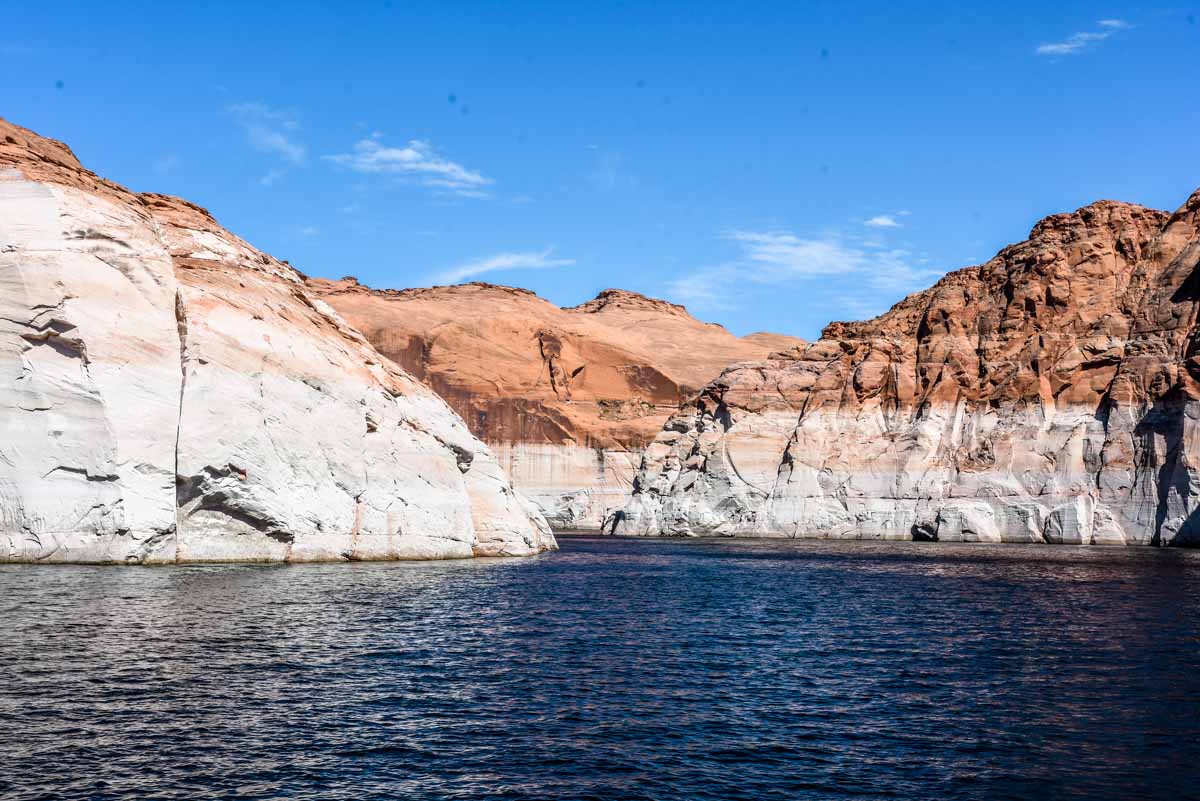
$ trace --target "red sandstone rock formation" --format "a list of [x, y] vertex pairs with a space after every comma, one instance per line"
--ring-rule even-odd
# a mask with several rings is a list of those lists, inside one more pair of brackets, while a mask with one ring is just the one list
[[620, 290], [605, 290], [594, 299], [573, 308], [559, 308], [529, 291], [481, 283], [407, 290], [372, 290], [349, 278], [338, 281], [309, 279], [309, 289], [331, 304], [387, 356], [435, 389], [462, 415], [476, 435], [490, 444], [523, 492], [536, 500], [556, 526], [596, 529], [607, 512], [624, 504], [640, 454], [678, 405], [732, 363], [761, 358], [775, 350], [804, 344], [801, 340], [769, 333], [740, 339], [718, 325], [697, 321], [682, 306]]
[[630, 503], [612, 524], [617, 533], [686, 535], [710, 533], [772, 536], [1108, 543], [1197, 543], [1200, 538], [1195, 512], [1200, 486], [1200, 359], [1197, 354], [1200, 287], [1200, 191], [1173, 214], [1106, 200], [1038, 222], [1027, 241], [1008, 247], [986, 264], [954, 272], [871, 321], [829, 324], [819, 341], [762, 362], [730, 368], [669, 422], [647, 451]]

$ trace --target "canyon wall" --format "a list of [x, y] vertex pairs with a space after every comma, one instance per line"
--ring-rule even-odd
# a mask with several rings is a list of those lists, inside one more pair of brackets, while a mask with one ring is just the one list
[[1085, 544], [1200, 544], [1196, 507], [1200, 484], [1200, 336], [1196, 321], [1200, 292], [1200, 191], [1173, 214], [1106, 200], [1038, 222], [1027, 241], [1008, 247], [984, 265], [954, 272], [869, 322], [830, 324], [819, 341], [759, 362], [731, 367], [668, 421], [643, 458], [628, 505], [610, 522], [610, 532], [637, 535], [724, 535]]
[[498, 461], [439, 397], [380, 355], [327, 305], [306, 292], [303, 275], [223, 230], [205, 210], [173, 197], [135, 194], [84, 169], [66, 146], [0, 120], [0, 426], [0, 561], [91, 562], [295, 561], [529, 555], [556, 546], [543, 516], [513, 489]]
[[404, 290], [373, 290], [348, 277], [339, 281], [309, 279], [309, 290], [328, 302], [382, 353], [437, 391], [465, 420], [475, 435], [487, 442], [520, 491], [536, 502], [555, 528], [598, 530], [606, 516], [625, 505], [642, 451], [678, 406], [732, 363], [764, 357], [776, 350], [802, 344], [801, 340], [769, 333], [738, 338], [720, 326], [697, 321], [680, 306], [627, 291], [607, 290], [581, 306], [561, 309], [529, 291], [482, 283]]

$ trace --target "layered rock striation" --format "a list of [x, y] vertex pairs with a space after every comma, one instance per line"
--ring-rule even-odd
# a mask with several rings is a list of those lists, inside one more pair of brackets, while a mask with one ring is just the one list
[[309, 290], [328, 302], [382, 353], [437, 391], [467, 422], [474, 434], [488, 443], [519, 489], [538, 504], [554, 526], [566, 529], [598, 529], [607, 515], [625, 505], [642, 451], [680, 404], [732, 363], [761, 358], [778, 349], [802, 344], [801, 340], [767, 333], [739, 339], [720, 326], [696, 320], [681, 306], [620, 290], [607, 290], [580, 306], [561, 309], [529, 291], [482, 283], [406, 290], [373, 290], [348, 277], [339, 281], [309, 279]]
[[306, 292], [303, 275], [227, 232], [203, 209], [173, 197], [135, 194], [84, 169], [66, 146], [0, 120], [0, 524], [0, 561], [89, 562], [297, 561], [527, 555], [555, 547], [544, 518], [514, 490], [497, 460], [440, 398], [378, 353], [328, 305]]
[[873, 321], [829, 324], [819, 341], [760, 362], [730, 367], [669, 421], [646, 452], [628, 506], [611, 521], [611, 532], [640, 535], [725, 535], [1084, 544], [1200, 544], [1200, 327], [1200, 195], [1199, 191], [1173, 214], [1106, 200], [1038, 222], [1027, 241], [1006, 248], [988, 263], [951, 273], [928, 290], [912, 295]]

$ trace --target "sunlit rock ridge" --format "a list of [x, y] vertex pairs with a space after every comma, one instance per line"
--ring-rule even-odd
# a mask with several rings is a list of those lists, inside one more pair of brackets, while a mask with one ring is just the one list
[[0, 561], [85, 562], [301, 561], [529, 555], [555, 546], [545, 520], [512, 486], [494, 457], [439, 397], [379, 354], [329, 307], [306, 292], [303, 275], [222, 229], [206, 211], [177, 198], [133, 193], [84, 169], [66, 146], [0, 120], [0, 488]]
[[474, 434], [488, 443], [521, 492], [535, 501], [555, 528], [597, 530], [607, 516], [625, 506], [642, 451], [681, 404], [732, 363], [761, 359], [774, 351], [803, 344], [802, 340], [766, 332], [739, 338], [719, 325], [698, 321], [679, 305], [622, 290], [606, 290], [582, 305], [562, 309], [530, 291], [484, 283], [400, 290], [375, 290], [347, 277], [337, 281], [310, 279], [307, 286], [363, 333], [378, 350], [437, 391], [464, 418]]
[[1107, 200], [1039, 221], [1026, 241], [1006, 248], [985, 264], [954, 272], [871, 321], [829, 324], [819, 341], [757, 363], [730, 367], [666, 425], [646, 453], [628, 505], [609, 525], [614, 533], [640, 535], [725, 535], [961, 541], [1192, 545], [1200, 544], [1200, 328], [1200, 196], [1198, 191], [1174, 214]]

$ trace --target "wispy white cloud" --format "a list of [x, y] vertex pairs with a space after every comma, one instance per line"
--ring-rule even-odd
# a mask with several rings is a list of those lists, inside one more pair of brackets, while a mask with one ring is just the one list
[[273, 185], [286, 174], [281, 170], [274, 170], [274, 169], [263, 175], [259, 180], [259, 184], [265, 187], [269, 187]]
[[1043, 55], [1073, 55], [1081, 52], [1090, 46], [1106, 39], [1112, 35], [1108, 32], [1103, 31], [1099, 32], [1080, 32], [1072, 35], [1065, 40], [1058, 42], [1039, 44], [1036, 53]]
[[318, 227], [311, 225], [302, 225], [295, 229], [296, 235], [302, 238], [311, 238], [316, 236], [320, 233], [320, 229]]
[[1043, 43], [1036, 48], [1036, 54], [1054, 56], [1075, 55], [1081, 53], [1112, 37], [1116, 32], [1130, 27], [1129, 23], [1120, 19], [1101, 19], [1096, 24], [1099, 30], [1084, 31], [1073, 34], [1064, 40], [1057, 42]]
[[737, 308], [741, 301], [739, 288], [741, 279], [738, 265], [728, 264], [702, 268], [685, 275], [678, 276], [665, 284], [663, 294], [675, 302], [683, 304], [693, 311], [719, 311]]
[[304, 144], [298, 139], [299, 123], [291, 112], [271, 108], [260, 102], [244, 102], [231, 105], [228, 109], [242, 129], [251, 145], [262, 152], [270, 153], [296, 165], [304, 164], [307, 156], [307, 150]]
[[437, 274], [432, 279], [433, 283], [451, 284], [458, 283], [470, 278], [494, 271], [525, 269], [547, 269], [571, 265], [575, 263], [573, 259], [553, 258], [553, 247], [547, 247], [540, 251], [506, 252], [463, 264]]
[[[834, 234], [806, 238], [786, 231], [753, 232], [733, 231], [723, 237], [738, 244], [741, 253], [737, 258], [724, 264], [702, 267], [666, 283], [665, 292], [668, 297], [698, 310], [717, 310], [737, 307], [756, 285], [768, 288], [800, 287], [818, 278], [824, 279], [823, 289], [831, 291], [838, 312], [860, 317], [881, 313], [902, 296], [924, 288], [942, 275], [941, 271], [927, 269], [904, 248], [890, 248], [883, 242], [864, 242]], [[847, 291], [839, 293], [838, 288], [845, 286]]]
[[894, 216], [890, 215], [877, 215], [864, 221], [864, 224], [871, 227], [886, 228], [896, 228], [901, 227], [901, 223], [896, 220]]
[[360, 173], [394, 175], [432, 189], [436, 192], [464, 197], [488, 197], [486, 187], [494, 182], [480, 173], [440, 155], [431, 143], [420, 140], [410, 140], [404, 147], [391, 147], [380, 143], [381, 134], [377, 133], [355, 143], [351, 152], [325, 156], [326, 159]]
[[859, 269], [866, 254], [861, 250], [848, 246], [837, 238], [802, 238], [786, 232], [769, 232], [763, 233], [735, 231], [725, 236], [739, 243], [743, 250], [741, 262], [748, 278], [755, 281], [770, 283], [798, 277], [849, 273]]

